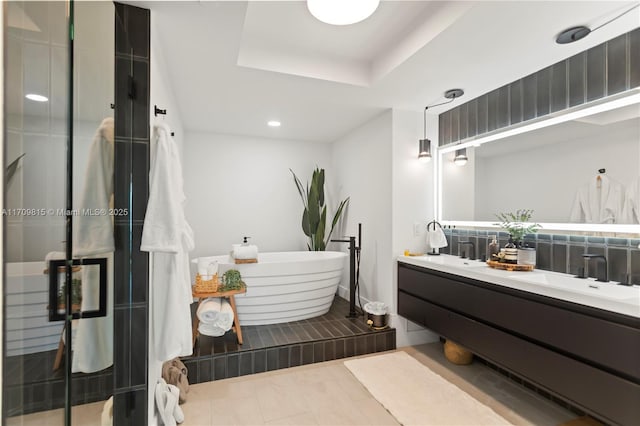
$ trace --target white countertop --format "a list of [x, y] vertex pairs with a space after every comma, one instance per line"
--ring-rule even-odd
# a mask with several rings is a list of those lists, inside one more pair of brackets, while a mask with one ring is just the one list
[[615, 282], [601, 283], [592, 278], [580, 279], [571, 275], [537, 269], [527, 272], [498, 270], [490, 267], [484, 262], [473, 260], [463, 259], [456, 256], [442, 254], [437, 256], [398, 256], [398, 261], [404, 263], [461, 276], [536, 294], [634, 317], [640, 318], [640, 287], [636, 285], [632, 286], [622, 286]]

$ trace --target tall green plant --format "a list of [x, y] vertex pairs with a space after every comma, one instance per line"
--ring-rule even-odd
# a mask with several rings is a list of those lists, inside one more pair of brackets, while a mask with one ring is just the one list
[[311, 251], [324, 251], [328, 243], [334, 228], [341, 216], [345, 207], [349, 201], [349, 197], [339, 203], [338, 207], [334, 215], [329, 232], [325, 238], [327, 207], [325, 204], [324, 187], [325, 177], [325, 171], [316, 167], [313, 173], [310, 186], [307, 181], [306, 190], [294, 172], [290, 169], [304, 206], [302, 221], [302, 230], [309, 239], [308, 248]]

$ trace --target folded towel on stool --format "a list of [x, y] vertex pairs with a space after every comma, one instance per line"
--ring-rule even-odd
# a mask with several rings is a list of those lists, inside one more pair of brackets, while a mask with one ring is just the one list
[[234, 319], [234, 314], [231, 306], [229, 302], [225, 299], [221, 299], [220, 310], [216, 318], [211, 325], [213, 325], [220, 328], [226, 332], [231, 329]]
[[258, 259], [258, 249], [256, 245], [249, 245], [243, 246], [234, 247], [233, 254], [233, 258], [241, 260], [254, 259]]
[[200, 303], [197, 309], [196, 314], [200, 322], [208, 324], [213, 324], [216, 320], [222, 310], [222, 303], [220, 298], [207, 298]]
[[214, 337], [218, 337], [223, 336], [226, 332], [225, 330], [220, 327], [211, 324], [201, 323], [200, 323], [198, 327], [198, 332], [203, 335]]

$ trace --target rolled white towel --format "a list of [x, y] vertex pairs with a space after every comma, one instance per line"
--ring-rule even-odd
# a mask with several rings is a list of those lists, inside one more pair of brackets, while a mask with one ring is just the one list
[[226, 331], [221, 328], [211, 324], [200, 323], [198, 327], [198, 330], [200, 334], [214, 337], [218, 337], [224, 335]]
[[212, 324], [215, 322], [222, 309], [221, 302], [221, 298], [207, 298], [199, 304], [198, 308], [196, 313], [201, 323]]
[[235, 259], [241, 259], [239, 260], [248, 259], [257, 259], [258, 255], [258, 249], [256, 245], [249, 245], [245, 246], [234, 247], [234, 252], [233, 254]]
[[217, 316], [212, 324], [213, 325], [218, 327], [225, 331], [230, 330], [233, 324], [234, 316], [233, 311], [230, 304], [226, 299], [221, 299], [221, 308]]
[[447, 247], [448, 243], [445, 235], [443, 231], [439, 226], [435, 228], [437, 229], [428, 231], [428, 243], [431, 248], [440, 248]]

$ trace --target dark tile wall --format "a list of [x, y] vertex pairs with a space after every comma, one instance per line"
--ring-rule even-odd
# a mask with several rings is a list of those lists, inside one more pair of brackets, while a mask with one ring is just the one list
[[637, 67], [640, 62], [640, 28], [639, 28], [594, 47], [509, 84], [503, 86], [470, 101], [462, 104], [439, 115], [439, 146], [446, 145], [532, 119], [621, 92], [640, 86], [640, 72]]
[[[537, 260], [536, 268], [575, 275], [584, 267], [584, 259], [582, 255], [586, 253], [604, 255], [607, 259], [608, 276], [610, 281], [621, 282], [629, 282], [640, 285], [640, 240], [636, 239], [590, 236], [536, 234], [525, 236], [525, 242], [531, 247], [535, 247]], [[481, 230], [453, 229], [446, 228], [445, 233], [449, 246], [440, 250], [441, 253], [460, 255], [460, 250], [467, 249], [458, 247], [458, 241], [473, 241], [480, 255], [475, 258], [481, 258], [482, 254], [486, 254], [486, 246], [490, 235], [498, 234], [498, 240], [502, 248], [508, 240], [508, 234], [502, 232]], [[595, 277], [596, 270], [600, 265], [589, 265], [589, 276]]]
[[115, 217], [115, 240], [116, 244], [114, 282], [114, 363], [112, 376], [114, 400], [114, 425], [136, 425], [147, 424], [148, 286], [148, 254], [139, 250], [145, 211], [148, 198], [148, 182], [150, 137], [149, 133], [150, 41], [150, 10], [115, 3], [115, 47], [115, 127], [114, 208], [128, 208], [129, 215]]

